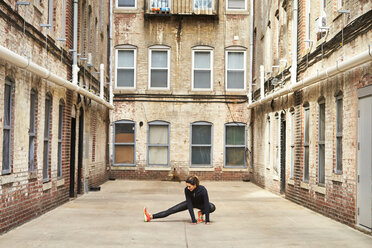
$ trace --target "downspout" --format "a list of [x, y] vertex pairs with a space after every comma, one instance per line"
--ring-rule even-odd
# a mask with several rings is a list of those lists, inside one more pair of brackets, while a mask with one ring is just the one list
[[298, 31], [298, 0], [293, 0], [293, 7], [292, 26], [292, 48], [291, 77], [291, 84], [294, 85], [297, 81], [297, 47], [298, 39], [297, 41]]
[[264, 65], [260, 65], [260, 99], [263, 99], [265, 95], [264, 94], [264, 85], [265, 81], [264, 74]]
[[100, 98], [103, 99], [104, 99], [104, 64], [100, 64]]
[[73, 55], [72, 74], [72, 83], [75, 85], [77, 85], [78, 81], [78, 73], [80, 69], [79, 68], [77, 64], [77, 44], [78, 26], [78, 0], [74, 0], [74, 4], [73, 21]]
[[251, 32], [250, 39], [250, 65], [249, 69], [250, 73], [249, 87], [248, 92], [248, 103], [251, 104], [252, 102], [252, 92], [253, 74], [253, 47], [254, 25], [254, 0], [250, 0], [250, 9], [251, 7], [250, 14], [251, 18], [250, 23]]
[[113, 20], [112, 16], [113, 0], [110, 0], [109, 5], [110, 3], [109, 9], [110, 13], [109, 14], [109, 51], [110, 51], [108, 55], [109, 57], [109, 102], [112, 106], [113, 104], [113, 98], [112, 79], [112, 26]]

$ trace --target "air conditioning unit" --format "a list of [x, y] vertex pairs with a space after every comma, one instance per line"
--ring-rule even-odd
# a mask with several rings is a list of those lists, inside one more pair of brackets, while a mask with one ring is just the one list
[[87, 64], [88, 66], [92, 66], [92, 53], [88, 53], [87, 56]]
[[316, 21], [317, 23], [317, 30], [318, 34], [320, 32], [325, 32], [329, 29], [328, 28], [326, 25], [326, 17], [325, 12], [322, 16], [318, 17]]

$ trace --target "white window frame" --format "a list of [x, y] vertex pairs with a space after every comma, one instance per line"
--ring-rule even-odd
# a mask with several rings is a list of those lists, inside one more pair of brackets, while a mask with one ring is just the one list
[[[214, 59], [213, 58], [214, 56], [213, 49], [209, 47], [194, 47], [192, 51], [192, 73], [191, 77], [192, 81], [192, 90], [195, 91], [213, 91], [213, 71], [214, 73], [213, 67], [213, 63]], [[210, 87], [208, 88], [195, 88], [194, 76], [194, 72], [197, 71], [210, 71]], [[194, 68], [195, 62], [195, 52], [205, 52], [205, 53], [209, 52], [210, 54], [210, 67], [209, 69], [205, 68], [201, 69], [196, 69]]]
[[196, 8], [195, 5], [195, 1], [197, 0], [193, 0], [193, 10], [199, 10], [197, 11], [204, 10], [213, 10], [214, 8], [214, 0], [202, 0], [202, 2], [206, 2], [210, 1], [212, 2], [211, 7], [211, 8], [206, 7], [200, 8]]
[[[123, 166], [132, 167], [136, 166], [136, 123], [132, 121], [128, 120], [117, 120], [119, 121], [115, 121], [113, 127], [113, 165], [116, 166]], [[134, 130], [134, 138], [133, 142], [123, 143], [116, 143], [115, 141], [116, 129], [116, 125], [119, 124], [129, 124], [133, 125]], [[115, 151], [116, 145], [129, 146], [133, 146], [133, 163], [116, 163], [115, 158]]]
[[[240, 47], [234, 47], [236, 48], [232, 48], [226, 49], [225, 54], [225, 90], [228, 91], [246, 91], [246, 76], [247, 72], [246, 63], [246, 49], [244, 49]], [[243, 79], [243, 85], [244, 87], [242, 89], [238, 88], [228, 88], [228, 71], [241, 71], [243, 70], [244, 74]], [[243, 69], [233, 69], [228, 69], [228, 65], [229, 53], [243, 53], [244, 58], [243, 59]]]
[[[134, 46], [128, 45], [124, 45], [126, 46], [119, 46], [115, 48], [115, 88], [122, 89], [136, 89], [136, 84], [137, 64], [137, 48]], [[134, 69], [134, 80], [133, 87], [119, 86], [118, 85], [118, 69]], [[118, 67], [118, 57], [119, 51], [133, 51], [133, 60], [134, 62], [133, 67]]]
[[226, 0], [226, 10], [231, 11], [246, 11], [247, 9], [247, 2], [249, 1], [245, 0], [244, 0], [245, 4], [244, 3], [244, 8], [240, 9], [231, 8], [233, 9], [231, 9], [227, 6], [229, 6], [229, 0]]
[[[192, 168], [199, 167], [212, 167], [213, 163], [213, 123], [200, 121], [198, 122], [191, 123], [190, 134], [190, 167], [194, 167]], [[210, 126], [211, 134], [211, 143], [209, 144], [193, 144], [192, 136], [193, 132], [193, 126]], [[194, 147], [209, 147], [210, 149], [210, 163], [208, 164], [193, 164], [192, 161], [192, 148]]]
[[36, 170], [34, 157], [35, 159], [36, 131], [36, 114], [38, 98], [37, 91], [33, 88], [30, 93], [30, 113], [29, 134], [29, 154], [28, 167], [30, 172], [32, 172]]
[[[247, 161], [246, 156], [247, 156], [246, 152], [247, 148], [247, 125], [243, 123], [226, 123], [224, 126], [224, 167], [227, 168], [246, 168], [247, 166]], [[244, 128], [244, 145], [227, 145], [226, 142], [227, 131], [227, 127], [235, 127], [243, 126]], [[227, 148], [244, 148], [244, 165], [227, 165], [226, 159], [227, 155]]]
[[279, 175], [280, 157], [280, 117], [279, 119], [280, 115], [277, 113], [276, 112], [275, 119], [276, 124], [275, 133], [275, 159], [274, 168], [273, 166], [274, 171], [273, 172], [275, 176], [277, 176]]
[[[151, 90], [169, 90], [170, 88], [170, 48], [166, 46], [153, 46], [149, 48], [149, 61], [148, 63], [149, 67], [148, 76], [149, 74], [148, 81], [148, 88]], [[163, 70], [166, 69], [167, 71], [167, 87], [151, 87], [151, 72], [153, 68], [151, 63], [152, 53], [154, 51], [163, 51], [167, 52], [167, 67], [159, 68], [155, 68]]]
[[137, 0], [134, 0], [134, 7], [129, 7], [119, 6], [119, 0], [116, 0], [116, 2], [115, 7], [121, 9], [137, 9]]
[[[170, 163], [170, 125], [168, 122], [162, 121], [153, 121], [148, 123], [148, 127], [147, 138], [148, 142], [147, 143], [147, 166], [151, 167], [152, 166], [158, 166], [165, 167], [169, 167]], [[167, 128], [167, 144], [150, 144], [150, 127], [152, 126], [166, 126]], [[150, 148], [153, 147], [167, 147], [167, 163], [166, 165], [162, 164], [150, 164]]]
[[[50, 126], [50, 122], [52, 119], [53, 103], [53, 99], [51, 94], [49, 93], [48, 92], [45, 98], [44, 115], [44, 129], [43, 150], [43, 182], [47, 182], [50, 180], [50, 176], [49, 172], [50, 166], [49, 162], [50, 156], [50, 152], [49, 154], [50, 148], [51, 136], [50, 136], [52, 128]], [[47, 106], [49, 111], [47, 113]], [[46, 104], [48, 103], [49, 105]]]
[[60, 179], [61, 179], [63, 175], [62, 171], [62, 160], [63, 162], [62, 155], [63, 151], [62, 150], [63, 134], [64, 118], [64, 111], [65, 105], [63, 101], [64, 100], [60, 100], [59, 105], [59, 113], [58, 132], [58, 150], [57, 154], [58, 158], [57, 171], [57, 178]]
[[[309, 183], [310, 173], [310, 131], [310, 106], [306, 106], [305, 108], [304, 106], [304, 133], [303, 152], [303, 182]], [[308, 151], [308, 155], [306, 155], [306, 148]], [[307, 175], [305, 172], [307, 168]], [[307, 119], [308, 121], [308, 122], [306, 121]], [[307, 160], [307, 164], [306, 162]]]
[[[2, 175], [9, 174], [11, 174], [12, 170], [12, 163], [11, 159], [12, 147], [11, 140], [13, 129], [12, 131], [13, 112], [12, 114], [13, 108], [13, 100], [14, 83], [7, 78], [5, 79], [4, 96], [4, 102], [3, 109], [4, 107], [3, 123], [3, 147], [6, 145], [5, 135], [4, 133], [7, 132], [9, 133], [8, 138], [8, 145], [7, 143], [8, 150], [8, 154], [4, 154], [4, 150], [3, 148], [2, 160]], [[8, 103], [6, 103], [5, 90], [6, 87], [9, 87], [9, 92]], [[9, 163], [8, 165], [4, 165], [5, 156], [6, 156]], [[9, 124], [6, 123], [6, 115], [8, 115], [9, 120]], [[5, 109], [5, 105], [9, 105], [7, 109]]]
[[266, 136], [267, 144], [267, 155], [266, 160], [267, 158], [266, 164], [266, 168], [269, 169], [272, 167], [270, 166], [271, 160], [271, 138], [272, 140], [271, 133], [271, 123], [270, 116], [268, 116], [267, 119], [267, 124], [266, 128], [267, 128], [266, 132], [267, 138]]

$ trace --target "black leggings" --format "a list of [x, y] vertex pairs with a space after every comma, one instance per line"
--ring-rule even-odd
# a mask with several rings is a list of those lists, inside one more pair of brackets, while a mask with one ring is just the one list
[[[186, 200], [172, 207], [167, 210], [154, 214], [153, 215], [153, 219], [159, 218], [163, 218], [175, 213], [187, 210], [188, 209]], [[209, 213], [210, 213], [214, 212], [216, 208], [214, 204], [213, 203], [209, 203]], [[196, 208], [200, 209], [204, 215], [204, 206], [193, 206]]]

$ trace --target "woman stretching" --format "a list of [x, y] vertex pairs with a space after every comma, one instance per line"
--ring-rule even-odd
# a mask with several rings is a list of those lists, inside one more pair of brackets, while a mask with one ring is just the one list
[[[199, 185], [199, 181], [198, 177], [194, 176], [187, 177], [186, 184], [185, 193], [186, 201], [180, 203], [166, 210], [152, 215], [147, 212], [146, 208], [144, 208], [144, 218], [145, 222], [149, 222], [152, 219], [163, 218], [175, 213], [187, 210], [188, 208], [193, 225], [197, 223], [195, 217], [193, 208], [197, 208], [202, 211], [198, 211], [198, 222], [205, 222], [205, 224], [210, 224], [209, 214], [215, 211], [216, 208], [214, 204], [209, 202], [208, 194], [207, 190], [203, 185]], [[205, 215], [205, 219], [204, 221], [203, 215]]]

